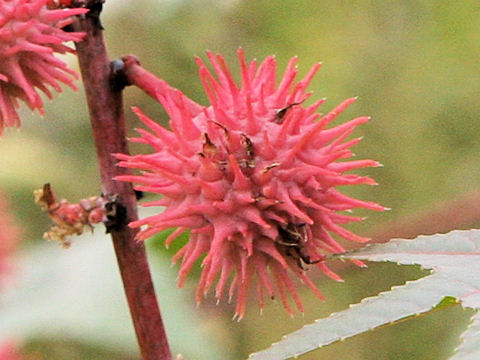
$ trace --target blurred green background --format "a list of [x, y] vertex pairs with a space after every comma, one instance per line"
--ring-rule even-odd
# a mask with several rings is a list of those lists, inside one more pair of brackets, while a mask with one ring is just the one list
[[[323, 67], [310, 86], [315, 98], [329, 98], [319, 111], [326, 112], [348, 97], [359, 96], [358, 101], [337, 120], [336, 124], [364, 114], [373, 118], [354, 133], [365, 138], [354, 150], [359, 158], [372, 158], [384, 164], [383, 168], [366, 170], [381, 184], [375, 187], [362, 186], [344, 191], [359, 198], [376, 201], [393, 209], [385, 213], [357, 212], [368, 217], [366, 223], [349, 227], [362, 234], [383, 240], [393, 225], [403, 224], [397, 236], [415, 235], [415, 231], [444, 231], [454, 227], [476, 227], [480, 217], [471, 214], [472, 202], [478, 199], [480, 172], [479, 114], [480, 96], [480, 3], [476, 0], [457, 2], [441, 0], [405, 1], [320, 1], [316, 0], [254, 1], [124, 1], [106, 0], [103, 21], [110, 57], [115, 58], [127, 53], [135, 54], [145, 67], [202, 104], [207, 103], [197, 73], [194, 56], [204, 56], [206, 49], [222, 53], [232, 68], [237, 69], [236, 50], [242, 45], [248, 59], [275, 54], [281, 70], [293, 55], [299, 56], [300, 77], [316, 62], [323, 61]], [[32, 202], [32, 191], [50, 181], [59, 196], [74, 200], [100, 192], [97, 167], [82, 90], [75, 92], [67, 90], [47, 105], [44, 119], [23, 109], [23, 125], [20, 131], [9, 129], [0, 141], [0, 185], [24, 230], [23, 249], [35, 247], [50, 222]], [[349, 304], [425, 274], [417, 268], [401, 267], [390, 264], [370, 264], [368, 270], [339, 264], [338, 268], [347, 282], [339, 284], [319, 276], [314, 278], [328, 300], [319, 303], [308, 291], [301, 291], [306, 307], [305, 316], [289, 317], [277, 303], [270, 303], [260, 317], [253, 297], [245, 319], [238, 323], [230, 320], [234, 309], [229, 305], [214, 306], [212, 298], [193, 312], [215, 333], [228, 335], [228, 340], [217, 341], [213, 346], [223, 346], [233, 359], [241, 359], [279, 339], [282, 335], [331, 312], [345, 309]], [[458, 341], [458, 336], [471, 314], [457, 307], [362, 335], [306, 355], [301, 359], [448, 359]], [[72, 339], [34, 337], [26, 340], [25, 351], [44, 355], [44, 359], [136, 359], [135, 354], [121, 354]], [[126, 111], [131, 132], [139, 123], [127, 107], [138, 106], [151, 117], [163, 122], [167, 120], [161, 106], [133, 87], [125, 90]], [[154, 257], [170, 258], [174, 250], [163, 251], [159, 239], [153, 239], [151, 252]], [[193, 296], [195, 276], [183, 291], [189, 300], [183, 306], [196, 307]], [[442, 214], [454, 208], [454, 216], [446, 215], [440, 224], [430, 212]], [[189, 342], [189, 332], [199, 332], [200, 328], [187, 328], [183, 340]], [[415, 222], [418, 226], [409, 232], [408, 225]], [[167, 328], [183, 325], [167, 323]]]

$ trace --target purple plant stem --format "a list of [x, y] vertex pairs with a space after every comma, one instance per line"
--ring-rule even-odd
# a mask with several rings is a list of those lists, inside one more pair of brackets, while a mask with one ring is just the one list
[[120, 202], [126, 209], [127, 221], [118, 228], [111, 231], [112, 238], [125, 291], [143, 360], [171, 360], [172, 356], [155, 294], [145, 250], [143, 243], [135, 241], [136, 230], [130, 229], [126, 224], [137, 219], [136, 201], [133, 189], [129, 183], [113, 181], [113, 177], [126, 173], [125, 169], [118, 167], [112, 153], [128, 153], [128, 146], [126, 141], [125, 122], [123, 108], [122, 92], [113, 86], [111, 66], [107, 54], [102, 32], [97, 19], [89, 17], [79, 19], [74, 25], [76, 31], [87, 32], [84, 41], [76, 44], [78, 57], [87, 100], [100, 171], [103, 190], [105, 194], [120, 194]]

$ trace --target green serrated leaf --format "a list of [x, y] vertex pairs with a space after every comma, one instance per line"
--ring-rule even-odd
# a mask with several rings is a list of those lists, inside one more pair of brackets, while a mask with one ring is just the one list
[[435, 307], [434, 309], [439, 309], [453, 305], [458, 304], [458, 300], [454, 297], [450, 296], [445, 296]]
[[[444, 298], [443, 289], [454, 285], [441, 275], [434, 274], [430, 276], [396, 287], [375, 297], [364, 299], [358, 304], [353, 305], [348, 309], [341, 312], [335, 313], [324, 319], [317, 320], [314, 324], [307, 325], [301, 329], [288, 335], [281, 342], [272, 345], [269, 349], [251, 355], [250, 360], [279, 360], [291, 358], [330, 344], [373, 329], [382, 325], [394, 322], [407, 317], [421, 314], [430, 310]], [[458, 293], [462, 293], [470, 288], [458, 290]]]
[[[346, 310], [329, 316], [288, 335], [284, 339], [267, 349], [251, 355], [251, 360], [281, 360], [295, 357], [329, 344], [402, 319], [424, 313], [430, 310], [461, 302], [462, 306], [476, 309], [480, 308], [480, 230], [454, 231], [449, 233], [429, 236], [421, 236], [414, 240], [402, 240], [396, 239], [384, 244], [377, 244], [340, 255], [343, 259], [356, 259], [374, 261], [387, 261], [411, 265], [415, 264], [427, 269], [432, 269], [432, 274], [420, 279], [392, 289], [376, 297], [368, 298]], [[464, 335], [464, 342], [453, 359], [480, 359], [480, 321], [475, 317], [471, 327]]]

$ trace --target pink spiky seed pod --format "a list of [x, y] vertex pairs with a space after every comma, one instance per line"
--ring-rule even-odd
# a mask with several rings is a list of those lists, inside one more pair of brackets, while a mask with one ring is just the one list
[[68, 68], [66, 63], [55, 57], [55, 53], [59, 54], [74, 53], [73, 49], [64, 44], [68, 41], [78, 42], [83, 39], [84, 33], [64, 31], [65, 27], [71, 24], [75, 15], [85, 14], [88, 10], [83, 8], [61, 9], [50, 9], [47, 5], [50, 0], [0, 0], [0, 135], [5, 127], [14, 126], [20, 126], [20, 119], [17, 113], [19, 105], [19, 99], [26, 103], [31, 110], [37, 109], [43, 115], [43, 102], [38, 90], [42, 91], [49, 99], [54, 98], [49, 86], [58, 92], [62, 91], [60, 83], [64, 83], [73, 89], [77, 89], [73, 82], [78, 76], [76, 72]]
[[[177, 228], [166, 240], [167, 245], [182, 233], [190, 229], [190, 241], [174, 256], [173, 261], [182, 260], [179, 275], [179, 287], [183, 285], [192, 266], [203, 256], [201, 277], [197, 289], [196, 299], [199, 303], [218, 277], [214, 294], [219, 301], [226, 291], [231, 300], [236, 294], [235, 316], [242, 317], [245, 311], [248, 287], [256, 279], [259, 305], [263, 308], [265, 293], [273, 299], [277, 292], [287, 312], [294, 313], [287, 300], [288, 292], [301, 312], [303, 307], [290, 275], [295, 274], [321, 299], [321, 293], [307, 275], [306, 266], [312, 264], [337, 281], [341, 278], [324, 264], [325, 254], [344, 252], [343, 248], [333, 236], [360, 243], [369, 240], [345, 229], [341, 225], [363, 218], [350, 216], [348, 212], [356, 207], [380, 211], [386, 209], [375, 203], [355, 199], [338, 192], [337, 185], [376, 184], [372, 178], [345, 173], [351, 170], [380, 165], [372, 160], [343, 161], [353, 155], [350, 148], [361, 139], [346, 140], [355, 127], [368, 121], [369, 117], [360, 117], [332, 128], [326, 127], [356, 99], [347, 99], [323, 117], [315, 112], [324, 99], [307, 106], [304, 101], [312, 94], [305, 90], [321, 65], [314, 65], [305, 78], [295, 84], [297, 58], [291, 59], [280, 82], [276, 86], [276, 60], [270, 55], [258, 67], [256, 61], [246, 63], [241, 48], [238, 53], [241, 70], [241, 86], [237, 85], [221, 56], [206, 53], [216, 73], [216, 80], [201, 59], [197, 59], [200, 77], [211, 105], [207, 107], [197, 104], [161, 80], [151, 78], [157, 89], [157, 97], [170, 117], [170, 131], [151, 120], [138, 109], [133, 110], [151, 131], [137, 129], [141, 136], [131, 141], [150, 145], [155, 152], [147, 155], [133, 155], [117, 154], [120, 166], [141, 170], [140, 175], [122, 175], [115, 179], [136, 183], [135, 189], [163, 195], [160, 200], [148, 202], [142, 205], [166, 207], [163, 212], [131, 223], [134, 228], [146, 226], [137, 236], [140, 241], [173, 226]], [[147, 83], [144, 73], [138, 82]], [[129, 81], [135, 85], [135, 73]], [[229, 290], [225, 290], [230, 279]]]

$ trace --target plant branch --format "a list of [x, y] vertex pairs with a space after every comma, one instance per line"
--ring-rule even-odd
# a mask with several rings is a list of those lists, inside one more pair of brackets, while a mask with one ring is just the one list
[[[115, 86], [122, 87], [128, 85], [133, 85], [144, 91], [147, 95], [160, 102], [159, 97], [169, 91], [174, 90], [167, 82], [142, 67], [138, 58], [133, 55], [125, 55], [120, 59], [113, 61], [116, 65], [116, 71], [119, 81]], [[193, 113], [197, 113], [201, 111], [201, 106], [196, 103], [187, 97], [184, 97], [183, 100], [189, 110]]]
[[[154, 290], [144, 246], [135, 240], [136, 230], [130, 229], [126, 224], [137, 219], [136, 202], [134, 191], [129, 183], [113, 181], [114, 177], [126, 173], [125, 169], [118, 167], [112, 153], [128, 153], [126, 138], [122, 93], [113, 84], [111, 65], [108, 57], [98, 16], [87, 16], [78, 19], [74, 26], [76, 31], [86, 32], [85, 40], [76, 44], [78, 57], [87, 100], [100, 171], [103, 193], [118, 195], [117, 209], [124, 213], [123, 219], [109, 228], [113, 242], [129, 306], [142, 356], [144, 360], [168, 360], [172, 358]], [[89, 0], [86, 7], [96, 10], [101, 6], [102, 0]]]
[[140, 61], [133, 55], [126, 55], [121, 58], [121, 60], [123, 63], [123, 67], [120, 72], [122, 75], [126, 85], [134, 85], [141, 89], [148, 95], [157, 100], [157, 92], [163, 87], [170, 87], [165, 81], [159, 78], [152, 73], [146, 70], [140, 65]]

